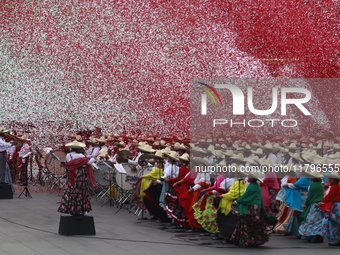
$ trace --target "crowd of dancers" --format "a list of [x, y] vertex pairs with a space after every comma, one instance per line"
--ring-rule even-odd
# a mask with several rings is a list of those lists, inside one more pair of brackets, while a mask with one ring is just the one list
[[[190, 141], [181, 137], [172, 137], [167, 139], [149, 136], [120, 135], [116, 134], [97, 137], [71, 136], [69, 142], [65, 144], [68, 178], [58, 211], [74, 215], [86, 215], [92, 210], [90, 201], [89, 186], [95, 189], [96, 185], [93, 163], [103, 161], [114, 164], [126, 163], [134, 167], [135, 171], [133, 182], [134, 192], [130, 202], [135, 204], [157, 222], [168, 222], [175, 227], [181, 228], [187, 231], [198, 231], [203, 235], [212, 235], [214, 239], [244, 247], [256, 247], [267, 243], [272, 232], [284, 235], [292, 235], [312, 243], [328, 242], [331, 246], [340, 246], [340, 197], [339, 176], [340, 147], [337, 140], [309, 138], [304, 137], [287, 139], [281, 141], [233, 139], [229, 137], [225, 138]], [[142, 171], [146, 166], [152, 170], [146, 172]]]

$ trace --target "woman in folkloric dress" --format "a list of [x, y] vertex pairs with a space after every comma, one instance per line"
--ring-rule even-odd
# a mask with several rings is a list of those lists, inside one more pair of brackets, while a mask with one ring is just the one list
[[235, 205], [235, 209], [234, 213], [238, 214], [239, 219], [230, 241], [237, 245], [241, 247], [257, 247], [269, 241], [269, 233], [267, 230], [267, 226], [273, 225], [276, 219], [275, 216], [270, 215], [267, 213], [263, 204], [261, 189], [258, 183], [259, 179], [257, 173], [250, 172], [248, 178], [249, 185], [246, 189], [245, 193], [235, 201], [232, 203]]
[[86, 214], [92, 210], [90, 201], [90, 197], [88, 189], [88, 185], [95, 186], [96, 184], [92, 170], [90, 164], [95, 160], [90, 160], [84, 156], [85, 152], [84, 149], [86, 144], [76, 141], [75, 141], [64, 145], [71, 150], [66, 156], [66, 167], [68, 175], [68, 180], [65, 186], [65, 190], [61, 200], [61, 202], [57, 212], [63, 213], [70, 214], [74, 216]]
[[184, 179], [186, 175], [190, 172], [189, 164], [190, 158], [189, 154], [185, 153], [179, 157], [180, 167], [178, 176], [173, 178], [169, 178], [169, 183], [172, 183], [171, 187], [167, 192], [165, 198], [166, 206], [166, 210], [168, 214], [180, 227], [187, 228], [188, 226], [187, 220], [184, 214], [184, 209], [180, 205], [179, 200], [184, 193], [189, 189], [188, 186], [183, 185], [183, 184], [178, 187], [180, 181]]
[[[222, 194], [226, 193], [232, 185], [236, 179], [227, 177], [227, 173], [222, 171], [215, 180], [214, 185], [209, 188], [205, 189], [201, 191], [202, 196], [193, 206], [194, 212], [194, 216], [197, 221], [202, 227], [206, 231], [210, 233], [217, 234], [219, 231], [218, 226], [216, 220], [218, 208], [216, 208], [213, 204], [214, 199]], [[226, 162], [224, 160], [218, 163], [219, 166], [226, 166]]]
[[322, 237], [326, 237], [328, 240], [328, 245], [333, 246], [340, 246], [340, 187], [339, 185], [340, 177], [338, 173], [332, 172], [334, 173], [325, 173], [324, 176], [328, 178], [328, 181], [330, 185], [328, 189], [325, 193], [324, 198], [318, 203], [313, 203], [310, 208], [310, 209], [306, 218], [299, 227], [299, 231], [301, 235], [310, 238], [311, 242], [315, 242], [322, 241]]
[[314, 211], [315, 207], [318, 207], [318, 203], [323, 199], [324, 195], [324, 186], [321, 178], [323, 177], [321, 173], [313, 172], [308, 173], [311, 177], [312, 183], [308, 189], [308, 193], [303, 212], [301, 213], [298, 220], [299, 224], [299, 232], [301, 235], [301, 239], [306, 239], [310, 242], [316, 243], [323, 242], [323, 237], [319, 235], [311, 235], [309, 230], [314, 228], [315, 219]]

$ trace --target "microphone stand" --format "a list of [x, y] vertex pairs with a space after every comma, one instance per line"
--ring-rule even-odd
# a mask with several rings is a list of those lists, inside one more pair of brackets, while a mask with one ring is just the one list
[[[109, 203], [109, 206], [113, 206], [114, 204], [114, 202], [112, 196], [112, 174], [111, 176], [112, 170], [112, 166], [111, 166], [104, 161], [102, 163], [106, 165], [109, 169], [109, 201], [108, 199]], [[106, 204], [107, 201], [102, 205], [102, 206]]]
[[23, 157], [25, 159], [25, 163], [23, 163], [24, 171], [26, 171], [25, 181], [24, 186], [24, 188], [18, 197], [19, 199], [23, 193], [25, 197], [28, 198], [32, 198], [32, 197], [28, 189], [28, 161], [27, 157], [28, 157], [33, 153], [31, 152], [30, 152]]

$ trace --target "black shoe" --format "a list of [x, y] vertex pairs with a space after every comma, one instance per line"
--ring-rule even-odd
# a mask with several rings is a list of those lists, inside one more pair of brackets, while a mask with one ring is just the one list
[[313, 236], [309, 241], [311, 243], [323, 243], [323, 237], [318, 235], [317, 236]]
[[198, 235], [203, 236], [210, 236], [210, 233], [204, 232], [206, 233], [201, 233]]
[[222, 243], [225, 244], [231, 244], [233, 243], [229, 240], [231, 239], [223, 239]]
[[328, 243], [329, 246], [340, 246], [340, 242], [336, 243]]
[[223, 240], [223, 238], [216, 236], [211, 239], [213, 240]]
[[171, 223], [172, 221], [172, 219], [170, 218], [164, 218], [159, 220], [161, 221], [159, 222], [166, 223]]

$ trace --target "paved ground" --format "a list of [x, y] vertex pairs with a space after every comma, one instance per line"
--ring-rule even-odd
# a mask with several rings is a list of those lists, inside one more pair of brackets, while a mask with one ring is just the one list
[[17, 255], [35, 255], [39, 254], [48, 255], [79, 254], [84, 255], [91, 254], [115, 254], [119, 255], [132, 254], [140, 255], [149, 254], [164, 254], [168, 255], [187, 254], [197, 255], [202, 254], [246, 254], [295, 254], [308, 253], [308, 255], [317, 254], [326, 250], [327, 254], [339, 254], [339, 248], [326, 246], [328, 244], [310, 244], [292, 237], [272, 235], [270, 241], [262, 247], [254, 249], [244, 249], [229, 245], [225, 245], [206, 236], [202, 237], [195, 233], [180, 232], [166, 224], [157, 223], [149, 220], [138, 220], [137, 216], [129, 214], [127, 210], [122, 210], [117, 213], [117, 208], [106, 205], [102, 207], [99, 201], [92, 200], [93, 210], [90, 214], [94, 217], [97, 236], [63, 236], [58, 234], [60, 214], [56, 211], [62, 194], [55, 192], [49, 192], [43, 189], [35, 187], [29, 188], [32, 194], [32, 199], [24, 197], [18, 198], [21, 187], [16, 187], [17, 192], [13, 200], [0, 200], [0, 255], [10, 254]]

